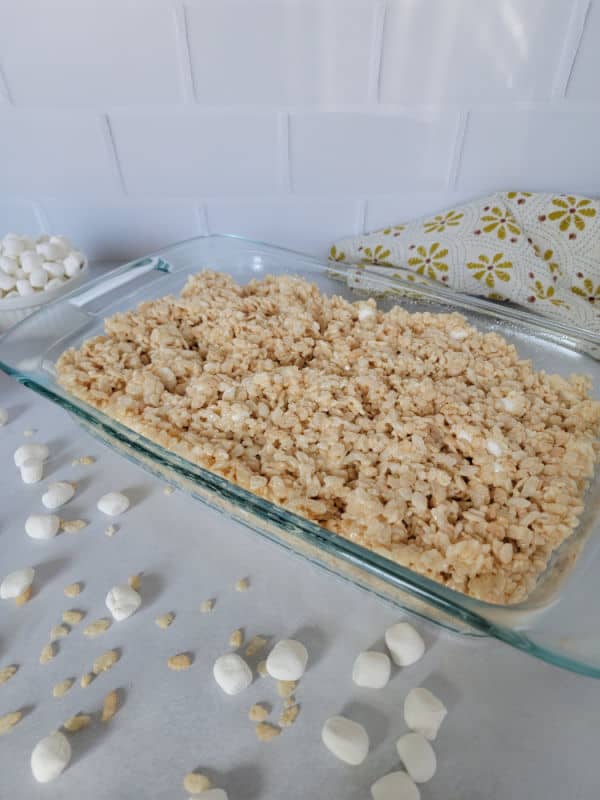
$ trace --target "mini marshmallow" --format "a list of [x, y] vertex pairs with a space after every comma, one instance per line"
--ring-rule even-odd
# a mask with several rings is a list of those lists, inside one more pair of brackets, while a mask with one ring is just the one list
[[72, 249], [72, 245], [70, 241], [66, 236], [62, 235], [51, 235], [50, 238], [50, 243], [61, 246], [64, 250], [68, 252]]
[[48, 280], [48, 274], [43, 268], [33, 269], [30, 274], [29, 279], [31, 286], [35, 288], [43, 288], [47, 284]]
[[494, 456], [497, 457], [501, 456], [503, 452], [503, 448], [501, 444], [495, 440], [489, 438], [486, 442], [486, 448], [489, 453]]
[[441, 701], [427, 689], [419, 687], [411, 690], [406, 697], [404, 704], [404, 718], [407, 725], [411, 730], [421, 734], [427, 739], [431, 741], [435, 739], [441, 724], [447, 713], [447, 709]]
[[431, 745], [423, 735], [419, 733], [408, 733], [398, 739], [396, 746], [397, 751], [401, 761], [412, 779], [416, 783], [423, 783], [428, 781], [432, 778], [436, 771], [437, 763], [435, 753]]
[[67, 503], [75, 495], [75, 489], [72, 484], [64, 481], [51, 483], [42, 497], [42, 503], [47, 509], [52, 510], [59, 508]]
[[68, 255], [63, 246], [50, 242], [44, 242], [36, 245], [36, 250], [45, 260], [52, 261], [62, 260]]
[[360, 765], [365, 759], [369, 749], [369, 738], [365, 729], [361, 724], [342, 716], [335, 716], [326, 720], [323, 726], [321, 735], [323, 743], [332, 754], [349, 765]]
[[32, 753], [30, 762], [33, 775], [36, 780], [41, 783], [46, 783], [58, 777], [70, 762], [72, 752], [70, 743], [65, 735], [59, 731], [55, 731], [37, 743]]
[[50, 279], [46, 285], [45, 290], [48, 291], [60, 287], [66, 283], [65, 279], [59, 277], [55, 277]]
[[13, 599], [17, 597], [30, 587], [33, 582], [35, 572], [33, 568], [29, 567], [12, 572], [5, 577], [0, 584], [0, 599]]
[[29, 443], [19, 447], [14, 453], [14, 462], [17, 467], [21, 467], [26, 460], [33, 459], [45, 461], [49, 458], [49, 450], [46, 445], [37, 443]]
[[122, 621], [132, 615], [141, 606], [141, 597], [139, 593], [126, 584], [113, 587], [108, 593], [105, 599], [106, 606], [115, 621]]
[[452, 339], [460, 341], [464, 339], [469, 335], [469, 331], [465, 329], [461, 328], [456, 328], [449, 331], [449, 335]]
[[84, 259], [83, 254], [77, 251], [72, 251], [63, 261], [64, 268], [67, 276], [72, 277], [77, 274], [83, 265]]
[[12, 290], [16, 285], [16, 278], [12, 275], [8, 274], [4, 272], [0, 272], [0, 290], [7, 292]]
[[28, 296], [34, 293], [34, 289], [33, 288], [28, 280], [24, 278], [19, 278], [16, 283], [16, 289], [21, 297]]
[[376, 318], [377, 310], [375, 305], [371, 305], [368, 301], [366, 302], [362, 302], [358, 304], [358, 321], [363, 322], [368, 321]]
[[17, 237], [6, 240], [6, 236], [3, 245], [3, 251], [4, 255], [15, 258], [17, 256], [24, 250], [26, 245], [21, 239]]
[[53, 277], [63, 277], [65, 274], [65, 269], [62, 262], [44, 261], [41, 266], [47, 273]]
[[374, 800], [420, 800], [420, 791], [408, 774], [402, 771], [397, 771], [389, 774], [382, 777], [371, 786], [371, 795]]
[[304, 673], [308, 659], [308, 653], [304, 645], [300, 642], [296, 640], [280, 640], [271, 651], [266, 661], [266, 668], [269, 675], [276, 680], [297, 681]]
[[2, 255], [0, 258], [0, 270], [6, 274], [10, 275], [14, 275], [17, 270], [19, 266], [17, 259], [8, 256]]
[[236, 653], [229, 653], [218, 657], [213, 666], [213, 675], [220, 688], [228, 695], [236, 695], [251, 685], [253, 678], [251, 669], [245, 661]]
[[25, 530], [28, 536], [35, 539], [49, 539], [53, 537], [58, 533], [60, 526], [60, 520], [58, 516], [54, 515], [42, 515], [36, 514], [28, 517], [25, 523]]
[[43, 479], [44, 462], [38, 459], [31, 458], [22, 463], [20, 469], [20, 473], [23, 484], [35, 484]]
[[385, 641], [393, 660], [396, 665], [405, 667], [413, 664], [419, 660], [423, 655], [425, 650], [425, 645], [421, 635], [408, 623], [402, 622], [394, 625], [387, 629], [385, 633]]
[[391, 669], [391, 663], [389, 657], [384, 653], [373, 651], [363, 651], [357, 657], [354, 663], [352, 675], [352, 679], [355, 684], [361, 687], [377, 689], [385, 687], [390, 679]]
[[129, 500], [124, 494], [117, 492], [109, 492], [101, 497], [98, 502], [97, 505], [98, 510], [109, 516], [117, 516], [123, 513], [128, 509], [130, 504]]
[[27, 250], [21, 253], [19, 259], [20, 265], [24, 272], [28, 274], [32, 272], [34, 269], [38, 269], [42, 267], [44, 260], [42, 256], [36, 252]]
[[20, 267], [18, 267], [15, 271], [13, 276], [17, 279], [24, 279], [28, 280], [27, 275], [24, 270]]
[[4, 407], [0, 406], [0, 426], [1, 426], [5, 425], [8, 421], [8, 413]]

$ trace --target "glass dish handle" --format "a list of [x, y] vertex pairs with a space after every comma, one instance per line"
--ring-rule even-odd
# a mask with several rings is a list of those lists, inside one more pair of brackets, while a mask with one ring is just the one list
[[[70, 304], [92, 313], [97, 313], [114, 299], [114, 292], [127, 284], [127, 291], [137, 288], [132, 281], [143, 279], [144, 284], [148, 284], [148, 277], [143, 277], [154, 271], [164, 274], [172, 271], [171, 265], [164, 259], [158, 256], [149, 256], [125, 265], [117, 270], [109, 277], [104, 276], [92, 282], [87, 289], [83, 289], [69, 298]], [[101, 300], [101, 303], [95, 302]]]

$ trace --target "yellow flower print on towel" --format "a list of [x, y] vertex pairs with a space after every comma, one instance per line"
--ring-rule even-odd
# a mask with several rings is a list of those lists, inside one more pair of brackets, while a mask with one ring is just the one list
[[478, 280], [484, 282], [488, 288], [494, 288], [496, 279], [505, 282], [510, 281], [511, 273], [507, 270], [512, 270], [513, 265], [510, 261], [504, 260], [504, 253], [497, 253], [491, 258], [485, 254], [480, 255], [477, 262], [467, 262], [468, 269], [473, 270], [473, 277]]
[[585, 227], [585, 221], [584, 216], [590, 218], [596, 216], [596, 208], [589, 207], [592, 201], [588, 198], [584, 198], [580, 200], [573, 196], [565, 196], [552, 199], [552, 205], [558, 209], [548, 214], [548, 219], [554, 221], [560, 220], [559, 229], [564, 232], [568, 231], [572, 223], [578, 231], [583, 231]]
[[[585, 299], [591, 304], [598, 304], [600, 307], [600, 284], [596, 286], [590, 278], [586, 278], [582, 280], [583, 288], [576, 286], [571, 287], [571, 292], [576, 295]], [[577, 273], [577, 278], [583, 278], [582, 273]]]
[[382, 245], [377, 245], [373, 248], [369, 247], [362, 248], [361, 264], [370, 264], [382, 266], [395, 266], [387, 260], [391, 254], [391, 251]]
[[[440, 250], [440, 242], [435, 242], [427, 249], [423, 244], [416, 247], [416, 255], [408, 259], [408, 265], [414, 268], [416, 273], [420, 275], [426, 275], [433, 280], [440, 280], [436, 272], [448, 273], [448, 264], [441, 260], [448, 256], [448, 249], [444, 248]], [[415, 249], [414, 245], [409, 249]], [[443, 276], [441, 280], [447, 280]]]
[[346, 258], [346, 254], [342, 251], [337, 250], [336, 246], [332, 245], [329, 252], [329, 260], [337, 262], [343, 262]]
[[401, 224], [399, 225], [389, 226], [383, 229], [379, 229], [376, 233], [381, 233], [385, 235], [392, 235], [392, 234], [396, 237], [400, 235], [404, 231], [406, 226]]
[[486, 223], [482, 229], [484, 233], [493, 233], [501, 240], [505, 240], [509, 232], [515, 237], [520, 235], [521, 231], [512, 215], [508, 210], [495, 206], [491, 208], [487, 205], [483, 210], [489, 213], [481, 217], [482, 222]]
[[437, 215], [431, 220], [424, 223], [424, 229], [426, 233], [431, 233], [435, 232], [440, 233], [444, 232], [447, 228], [459, 226], [464, 216], [464, 214], [455, 210], [451, 210], [446, 213]]
[[556, 297], [556, 291], [554, 286], [545, 287], [540, 280], [536, 280], [530, 288], [534, 294], [528, 298], [531, 303], [535, 302], [536, 299], [549, 301], [553, 305], [558, 307], [560, 306], [568, 308], [568, 304], [562, 300]]
[[507, 199], [512, 200], [516, 200], [517, 204], [522, 205], [525, 203], [527, 198], [532, 196], [532, 193], [528, 192], [523, 192], [511, 191], [506, 194]]

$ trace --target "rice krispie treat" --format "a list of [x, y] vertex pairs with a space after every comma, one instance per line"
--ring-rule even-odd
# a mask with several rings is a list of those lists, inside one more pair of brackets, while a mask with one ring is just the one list
[[564, 378], [535, 371], [501, 335], [476, 331], [458, 314], [410, 313], [398, 306], [384, 314], [373, 300], [351, 303], [339, 297], [322, 295], [316, 287], [298, 278], [273, 276], [239, 287], [228, 275], [205, 271], [191, 277], [179, 297], [170, 296], [140, 304], [137, 309], [105, 320], [105, 333], [63, 353], [57, 364], [58, 379], [66, 390], [166, 448], [349, 539], [452, 588], [494, 603], [514, 603], [528, 596], [554, 549], [574, 531], [583, 508], [583, 496], [595, 466], [600, 425], [600, 403], [589, 398], [590, 381], [581, 375]]

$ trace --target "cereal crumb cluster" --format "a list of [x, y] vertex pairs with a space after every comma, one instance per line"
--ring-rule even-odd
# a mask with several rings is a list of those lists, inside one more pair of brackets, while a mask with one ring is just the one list
[[203, 271], [190, 278], [179, 297], [169, 296], [140, 304], [137, 309], [107, 318], [104, 334], [62, 354], [57, 365], [58, 380], [66, 390], [168, 449], [355, 542], [454, 589], [480, 599], [501, 604], [521, 601], [530, 593], [554, 550], [573, 532], [583, 509], [583, 497], [597, 460], [600, 404], [590, 398], [590, 382], [585, 376], [562, 377], [535, 371], [500, 334], [478, 332], [458, 314], [410, 313], [398, 306], [384, 313], [371, 301], [351, 303], [341, 297], [321, 295], [317, 287], [297, 278], [272, 276], [239, 287], [229, 275]]

